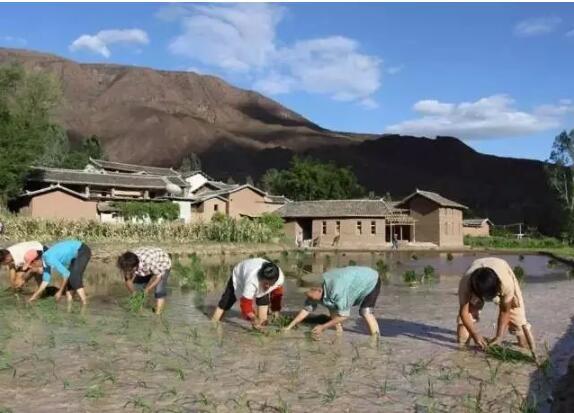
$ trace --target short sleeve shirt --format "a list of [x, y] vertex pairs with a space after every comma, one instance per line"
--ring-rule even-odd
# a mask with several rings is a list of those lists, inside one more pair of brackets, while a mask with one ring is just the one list
[[488, 257], [475, 260], [468, 269], [461, 280], [459, 287], [459, 295], [460, 303], [463, 304], [472, 300], [473, 296], [471, 287], [470, 276], [477, 269], [484, 267], [492, 269], [497, 275], [499, 279], [501, 287], [500, 294], [499, 292], [500, 301], [506, 303], [511, 303], [520, 292], [517, 280], [513, 271], [506, 261], [502, 259], [494, 257]]
[[44, 246], [39, 242], [35, 241], [30, 241], [28, 242], [24, 242], [13, 245], [7, 248], [11, 255], [16, 268], [22, 267], [24, 264], [24, 256], [29, 250], [42, 251]]
[[253, 258], [242, 261], [235, 266], [232, 273], [233, 286], [237, 296], [247, 298], [247, 299], [260, 298], [270, 293], [284, 284], [284, 275], [280, 268], [279, 270], [279, 278], [268, 290], [261, 290], [258, 275], [259, 271], [263, 265], [268, 261], [261, 258]]
[[131, 251], [138, 256], [139, 264], [136, 272], [136, 276], [145, 277], [152, 275], [159, 277], [162, 277], [166, 272], [170, 270], [172, 265], [170, 257], [163, 249], [154, 247], [142, 247]]

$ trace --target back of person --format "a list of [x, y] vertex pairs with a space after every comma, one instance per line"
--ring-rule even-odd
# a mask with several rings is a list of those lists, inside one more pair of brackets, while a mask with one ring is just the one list
[[284, 275], [279, 268], [279, 277], [276, 283], [266, 291], [261, 291], [259, 285], [258, 273], [264, 263], [269, 261], [262, 258], [251, 258], [243, 261], [236, 265], [233, 270], [232, 277], [234, 289], [241, 294], [243, 294], [247, 291], [255, 291], [255, 297], [259, 298], [264, 295], [268, 294], [280, 286], [284, 284]]
[[500, 300], [507, 302], [513, 301], [512, 307], [523, 307], [523, 300], [520, 286], [512, 269], [505, 260], [495, 257], [487, 257], [483, 258], [480, 258], [474, 261], [465, 273], [465, 279], [468, 278], [469, 290], [470, 288], [470, 275], [479, 268], [484, 267], [492, 269], [496, 274], [500, 281]]
[[327, 307], [338, 306], [342, 306], [345, 301], [349, 307], [360, 304], [363, 300], [375, 287], [379, 278], [378, 272], [369, 267], [357, 266], [347, 266], [349, 267], [338, 268], [330, 270], [323, 274], [324, 286], [324, 295], [323, 302]]
[[53, 245], [44, 253], [43, 257], [45, 262], [49, 265], [53, 261], [59, 262], [65, 266], [69, 267], [73, 259], [75, 259], [77, 255], [78, 251], [82, 245], [82, 242], [78, 240], [66, 240], [57, 243]]

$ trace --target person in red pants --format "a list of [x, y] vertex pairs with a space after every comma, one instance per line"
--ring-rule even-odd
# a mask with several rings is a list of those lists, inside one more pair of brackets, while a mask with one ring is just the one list
[[244, 318], [250, 321], [255, 329], [260, 329], [267, 323], [269, 308], [271, 306], [271, 312], [276, 315], [280, 312], [283, 294], [284, 274], [276, 264], [262, 258], [255, 258], [242, 261], [235, 266], [217, 307], [212, 317], [212, 321], [219, 322], [225, 312], [231, 308], [239, 297], [241, 313]]

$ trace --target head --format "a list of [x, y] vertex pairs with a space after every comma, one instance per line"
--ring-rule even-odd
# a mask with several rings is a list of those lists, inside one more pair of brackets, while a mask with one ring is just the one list
[[491, 301], [500, 293], [500, 281], [495, 271], [487, 267], [476, 269], [470, 276], [472, 292], [485, 301]]
[[13, 263], [13, 258], [9, 251], [6, 249], [0, 249], [0, 265], [9, 265]]
[[323, 289], [320, 287], [312, 287], [306, 292], [306, 296], [308, 300], [317, 302], [321, 300], [323, 295]]
[[118, 269], [119, 269], [124, 277], [132, 277], [135, 273], [139, 264], [139, 259], [137, 255], [132, 252], [128, 251], [118, 257], [117, 264]]
[[24, 265], [22, 269], [25, 271], [29, 271], [37, 273], [41, 273], [43, 270], [43, 263], [42, 259], [43, 251], [30, 250], [25, 253], [24, 258]]
[[267, 290], [276, 283], [279, 278], [280, 271], [276, 264], [269, 262], [265, 262], [261, 267], [258, 274], [258, 278], [263, 290]]

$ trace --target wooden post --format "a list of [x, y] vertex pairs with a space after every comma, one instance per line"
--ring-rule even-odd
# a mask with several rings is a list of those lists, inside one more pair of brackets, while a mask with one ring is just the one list
[[402, 242], [403, 238], [403, 226], [401, 225], [399, 225], [399, 238]]
[[411, 224], [412, 230], [412, 236], [411, 236], [413, 244], [415, 242], [416, 242], [415, 234], [415, 230], [416, 226], [413, 222], [413, 224]]

